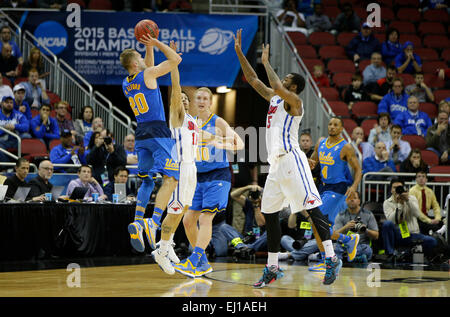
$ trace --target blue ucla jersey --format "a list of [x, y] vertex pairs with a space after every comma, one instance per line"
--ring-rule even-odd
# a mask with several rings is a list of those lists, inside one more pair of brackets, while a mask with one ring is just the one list
[[348, 163], [340, 158], [340, 154], [342, 149], [347, 143], [344, 139], [332, 145], [327, 144], [328, 138], [321, 141], [319, 145], [318, 152], [321, 171], [322, 180], [324, 184], [335, 184], [339, 183], [344, 182], [351, 184], [352, 183], [350, 169], [349, 171]]
[[[200, 140], [197, 150], [197, 156], [196, 161], [197, 171], [202, 173], [218, 169], [230, 167], [227, 156], [226, 150], [217, 148], [211, 145], [207, 145], [205, 141]], [[216, 121], [219, 116], [212, 114], [204, 124], [199, 125], [200, 129], [208, 132], [216, 136], [215, 125]]]
[[149, 89], [146, 85], [144, 79], [144, 71], [127, 77], [123, 81], [122, 85], [123, 91], [137, 120], [136, 139], [155, 138], [171, 138], [171, 133], [166, 123], [164, 107], [159, 86], [155, 89]]

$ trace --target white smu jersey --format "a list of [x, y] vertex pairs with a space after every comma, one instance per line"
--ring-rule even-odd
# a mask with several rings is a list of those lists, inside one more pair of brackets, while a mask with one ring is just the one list
[[277, 157], [290, 152], [294, 149], [299, 149], [298, 132], [303, 115], [299, 116], [292, 116], [287, 113], [284, 107], [284, 100], [277, 95], [271, 98], [266, 121], [266, 144], [268, 155], [268, 161], [271, 165]]
[[178, 162], [195, 162], [198, 141], [199, 131], [198, 126], [194, 118], [190, 114], [185, 113], [184, 120], [181, 127], [175, 128], [170, 127], [172, 134], [172, 138], [175, 139], [177, 152]]

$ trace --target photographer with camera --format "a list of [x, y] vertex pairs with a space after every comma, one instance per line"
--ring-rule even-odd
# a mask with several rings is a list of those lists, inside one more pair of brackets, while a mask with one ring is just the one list
[[392, 179], [390, 183], [392, 196], [383, 202], [383, 210], [387, 220], [383, 223], [382, 230], [382, 234], [385, 251], [388, 256], [388, 261], [391, 261], [397, 257], [398, 253], [394, 248], [401, 246], [412, 247], [416, 241], [421, 240], [423, 249], [426, 256], [430, 255], [437, 242], [433, 237], [421, 234], [417, 219], [426, 222], [426, 216], [420, 211], [417, 198], [409, 193], [404, 186], [404, 181], [400, 179]]
[[[355, 191], [352, 195], [347, 198], [347, 209], [339, 213], [335, 220], [335, 223], [333, 228], [334, 232], [346, 235], [354, 233], [358, 233], [360, 237], [354, 262], [360, 262], [365, 263], [371, 260], [373, 252], [370, 244], [371, 240], [377, 240], [379, 236], [378, 226], [375, 218], [372, 212], [360, 207], [361, 201], [359, 192]], [[344, 249], [341, 244], [337, 243], [335, 246], [335, 252], [338, 257], [342, 259]]]
[[[257, 185], [249, 185], [233, 190], [230, 195], [232, 199], [242, 206], [242, 209], [245, 215], [244, 233], [253, 232], [253, 229], [261, 227], [265, 225], [265, 219], [261, 212], [260, 205], [261, 207], [262, 188]], [[245, 195], [248, 191], [248, 197]]]
[[109, 130], [105, 129], [100, 132], [97, 131], [93, 132], [89, 142], [86, 158], [87, 164], [90, 164], [93, 168], [93, 176], [98, 182], [104, 186], [109, 182], [114, 180], [114, 171], [117, 167], [126, 165], [126, 153], [122, 145], [116, 145], [113, 141], [112, 134]]

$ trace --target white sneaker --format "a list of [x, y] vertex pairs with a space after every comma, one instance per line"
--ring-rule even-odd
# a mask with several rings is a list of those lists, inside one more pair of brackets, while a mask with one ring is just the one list
[[175, 271], [169, 258], [167, 252], [164, 256], [161, 252], [160, 254], [160, 249], [156, 249], [151, 253], [154, 258], [156, 262], [164, 272], [170, 275], [176, 274], [175, 273]]
[[[175, 263], [176, 264], [180, 263], [180, 260], [176, 254], [174, 250], [175, 244], [173, 241], [171, 241], [168, 248], [168, 256], [171, 262]], [[160, 246], [160, 240], [156, 245], [157, 248], [161, 247]]]

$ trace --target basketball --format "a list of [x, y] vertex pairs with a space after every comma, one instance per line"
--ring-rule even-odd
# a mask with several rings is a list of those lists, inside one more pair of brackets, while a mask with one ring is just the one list
[[154, 38], [158, 38], [159, 33], [159, 29], [157, 24], [153, 21], [148, 19], [144, 19], [146, 20], [142, 20], [136, 24], [134, 31], [135, 36], [138, 41], [140, 41], [141, 37], [146, 34], [148, 34], [152, 37]]

